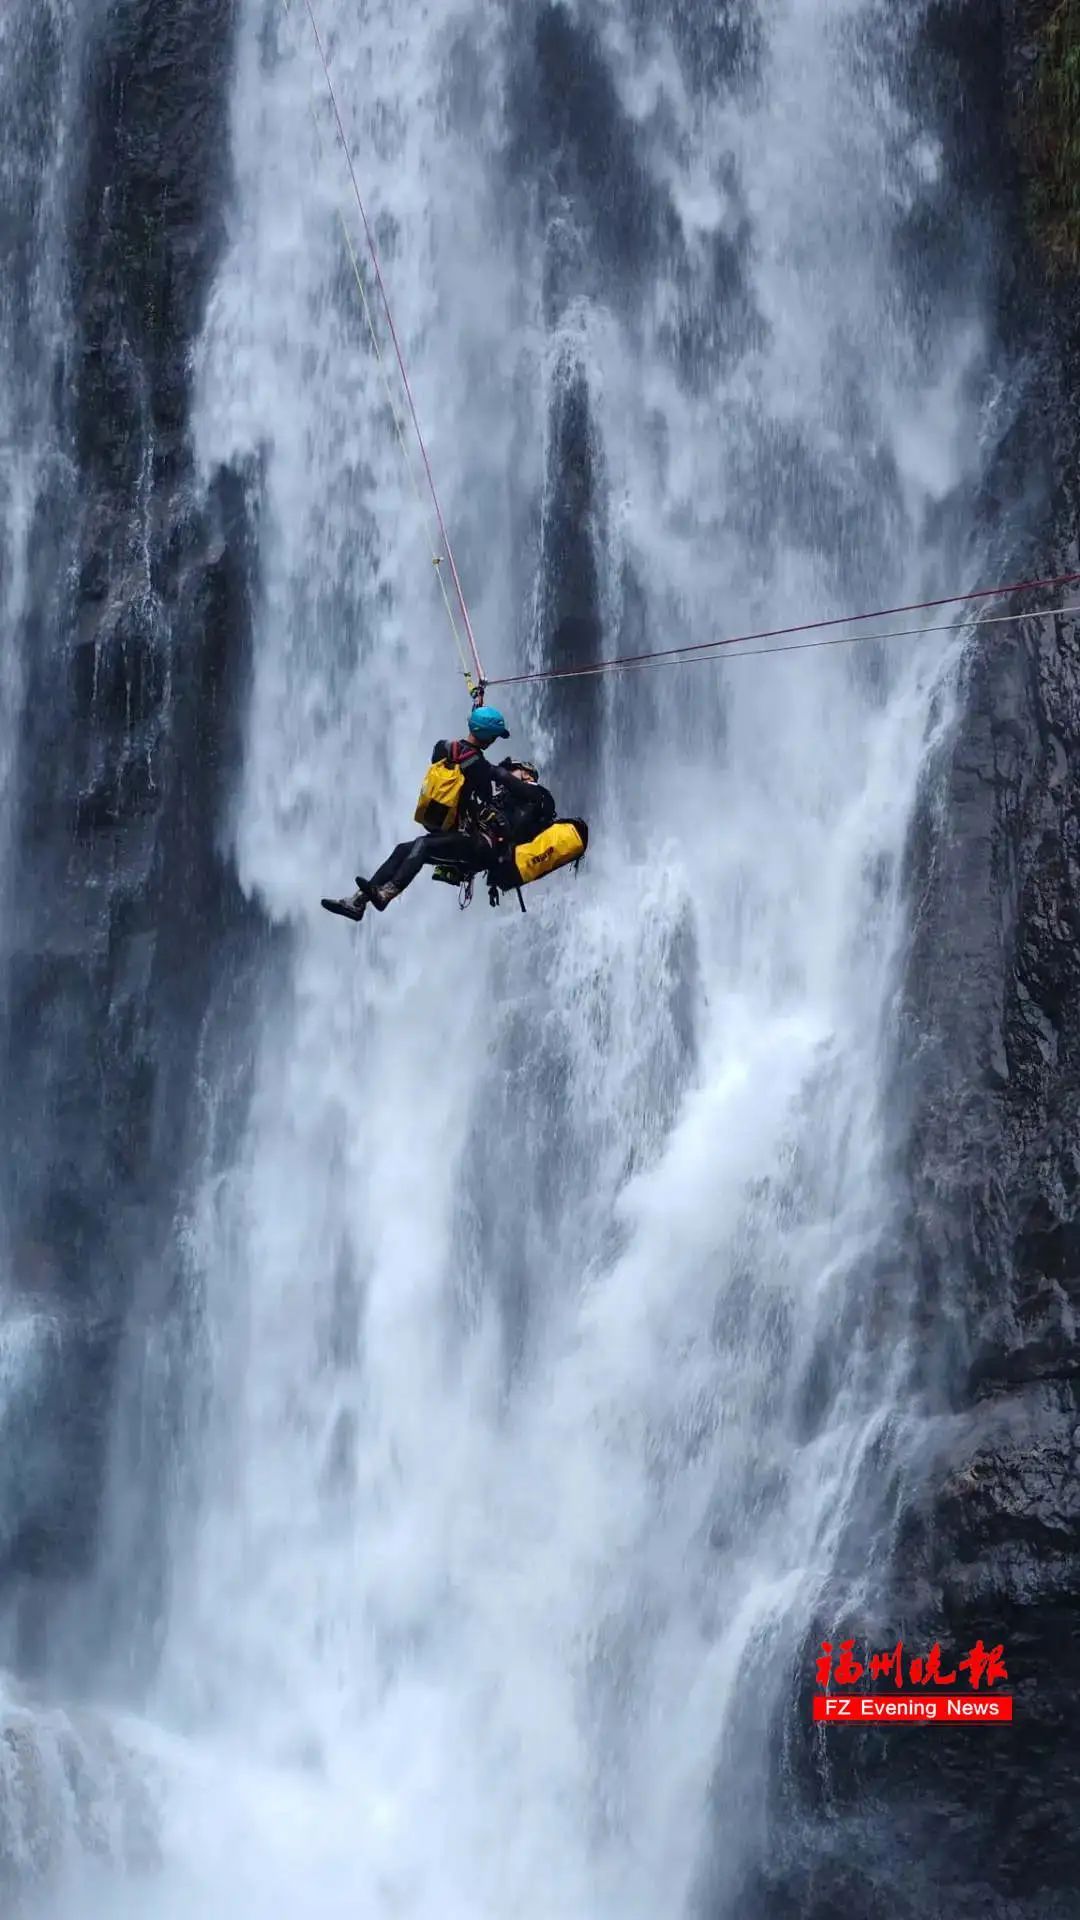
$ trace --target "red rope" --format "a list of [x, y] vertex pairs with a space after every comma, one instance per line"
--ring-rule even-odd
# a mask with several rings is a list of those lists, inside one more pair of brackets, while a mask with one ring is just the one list
[[393, 344], [443, 543], [449, 564], [478, 680], [482, 684], [485, 678], [467, 605], [437, 491], [434, 478], [389, 300], [374, 237], [360, 190], [350, 147], [339, 108], [326, 53], [312, 6], [312, 0], [304, 1], [322, 64], [338, 130], [371, 257], [382, 304]]
[[1040, 578], [867, 612], [795, 624], [775, 629], [733, 635], [710, 641], [611, 658], [584, 666], [538, 670], [488, 680], [488, 687], [589, 676], [645, 663], [693, 656], [744, 643], [780, 638], [952, 605], [989, 599], [1030, 590], [1062, 587], [1080, 582], [1080, 571], [1059, 576]]

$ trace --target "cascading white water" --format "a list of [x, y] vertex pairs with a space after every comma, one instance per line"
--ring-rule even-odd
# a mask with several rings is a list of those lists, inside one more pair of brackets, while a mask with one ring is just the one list
[[13, 1], [0, 18], [0, 109], [5, 135], [0, 151], [0, 191], [8, 209], [0, 251], [0, 350], [6, 370], [0, 393], [0, 617], [7, 641], [0, 650], [0, 881], [3, 885], [14, 812], [11, 793], [21, 682], [21, 649], [12, 642], [27, 609], [33, 515], [51, 456], [55, 429], [50, 410], [50, 383], [67, 324], [58, 212], [70, 122], [67, 104], [71, 73], [82, 37], [62, 0], [34, 8]]
[[[59, 219], [70, 121], [71, 74], [78, 60], [82, 34], [61, 0], [43, 7], [13, 3], [0, 18], [0, 197], [6, 209], [0, 252], [0, 487], [0, 850], [0, 952], [6, 960], [19, 935], [19, 922], [9, 897], [11, 840], [15, 828], [18, 725], [24, 690], [20, 630], [40, 584], [33, 579], [35, 516], [62, 463], [49, 391], [68, 325], [62, 242]], [[59, 1443], [43, 1440], [32, 1462], [26, 1442], [39, 1425], [41, 1386], [56, 1361], [58, 1329], [42, 1284], [40, 1249], [10, 1246], [7, 1221], [0, 1217], [0, 1442], [5, 1466], [0, 1472], [0, 1552], [8, 1547], [40, 1489], [61, 1467]], [[12, 1625], [8, 1605], [0, 1609], [0, 1716], [8, 1708]]]
[[[197, 1469], [157, 1705], [168, 1769], [163, 1872], [151, 1891], [108, 1892], [108, 1911], [410, 1920], [662, 1920], [689, 1913], [706, 1874], [720, 1913], [754, 1833], [769, 1692], [826, 1578], [856, 1472], [903, 1379], [903, 1351], [871, 1352], [873, 1253], [890, 1206], [881, 1079], [904, 924], [899, 865], [945, 653], [847, 658], [842, 650], [669, 670], [603, 688], [602, 788], [583, 874], [538, 887], [528, 915], [456, 914], [448, 891], [425, 884], [355, 935], [317, 908], [405, 834], [430, 740], [463, 724], [461, 685], [335, 219], [349, 192], [302, 11], [244, 0], [235, 99], [236, 203], [201, 348], [198, 435], [202, 464], [261, 458], [265, 492], [255, 677], [235, 829], [242, 882], [291, 933], [286, 980], [267, 992], [251, 1117], [233, 1171], [207, 1185], [192, 1218], [192, 1266], [205, 1297], [207, 1368], [188, 1445]], [[637, 290], [634, 320], [584, 292], [544, 326], [541, 235], [500, 223], [506, 106], [523, 21], [494, 7], [323, 3], [323, 24], [489, 669], [528, 665], [535, 580], [514, 560], [553, 480], [543, 427], [568, 358], [587, 381], [603, 495], [596, 533], [608, 624], [628, 569], [641, 585], [647, 647], [827, 612], [879, 581], [882, 601], [929, 578], [926, 518], [977, 459], [964, 385], [982, 349], [974, 311], [934, 332], [909, 314], [888, 250], [895, 221], [940, 162], [891, 87], [888, 36], [868, 0], [780, 0], [763, 15], [755, 74], [710, 103], [680, 66], [663, 20], [634, 32], [615, 4], [587, 13], [646, 175], [671, 196], [691, 273], [707, 273], [709, 237], [747, 217], [755, 338], [691, 383], [677, 377], [672, 346], [684, 291], [661, 272]], [[506, 694], [515, 748], [546, 749], [533, 699]], [[809, 1406], [806, 1381], [824, 1336], [842, 1320], [846, 1342]], [[464, 61], [474, 93], [467, 126], [445, 103]], [[622, 755], [628, 716], [645, 714], [649, 750]]]

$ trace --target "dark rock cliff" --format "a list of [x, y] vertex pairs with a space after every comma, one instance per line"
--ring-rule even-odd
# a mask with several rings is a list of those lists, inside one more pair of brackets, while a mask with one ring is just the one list
[[[896, 1728], [810, 1732], [808, 1703], [817, 1637], [838, 1627], [823, 1618], [802, 1652], [775, 1785], [790, 1823], [755, 1894], [771, 1916], [1063, 1920], [1079, 1913], [1076, 1717], [1080, 1704], [1080, 1198], [1080, 618], [1032, 621], [975, 644], [965, 664], [958, 717], [942, 759], [930, 771], [910, 858], [914, 925], [904, 1035], [907, 1064], [896, 1086], [910, 1136], [904, 1157], [916, 1269], [915, 1386], [926, 1414], [885, 1490], [895, 1513], [888, 1559], [868, 1614], [844, 1626], [866, 1648], [905, 1640], [911, 1653], [940, 1641], [950, 1667], [978, 1641], [1003, 1647], [1016, 1720], [988, 1730]], [[984, 524], [1006, 578], [1080, 571], [1080, 281], [1062, 260], [1047, 261], [1031, 216], [1026, 112], [1052, 6], [931, 8], [931, 27], [951, 44], [961, 78], [982, 50], [978, 84], [968, 86], [987, 123], [1012, 130], [995, 163], [1005, 196], [999, 319], [1022, 376], [1018, 412], [985, 491]]]
[[[81, 71], [64, 240], [74, 332], [54, 373], [55, 439], [62, 451], [37, 506], [29, 556], [32, 612], [21, 635], [25, 705], [20, 735], [9, 925], [10, 968], [1, 1037], [3, 1203], [17, 1288], [58, 1330], [38, 1401], [3, 1442], [19, 1452], [21, 1494], [0, 1544], [0, 1592], [15, 1623], [14, 1658], [26, 1668], [42, 1658], [43, 1596], [89, 1566], [96, 1549], [121, 1342], [135, 1321], [160, 1322], [170, 1297], [168, 1233], [190, 1135], [199, 1032], [228, 942], [245, 924], [236, 882], [219, 850], [228, 771], [236, 765], [238, 706], [247, 674], [250, 493], [241, 478], [223, 478], [207, 503], [198, 496], [189, 450], [190, 351], [218, 248], [227, 177], [232, 0], [197, 0], [164, 9], [148, 0], [111, 6], [88, 37]], [[154, 1509], [152, 1462], [144, 1460], [148, 1520]], [[39, 1457], [46, 1434], [57, 1469]]]

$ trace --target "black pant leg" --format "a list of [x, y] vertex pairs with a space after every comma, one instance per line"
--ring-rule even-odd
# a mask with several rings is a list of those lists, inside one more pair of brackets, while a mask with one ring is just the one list
[[369, 885], [380, 886], [390, 882], [401, 892], [410, 885], [425, 865], [453, 864], [472, 874], [485, 870], [492, 856], [492, 850], [486, 841], [459, 831], [423, 834], [413, 841], [399, 844], [371, 878]]
[[417, 842], [412, 841], [399, 843], [370, 879], [369, 884], [373, 886], [380, 886], [391, 881], [395, 884], [400, 884], [398, 880], [398, 871], [408, 858]]
[[463, 868], [471, 873], [476, 873], [486, 868], [492, 856], [492, 849], [488, 842], [479, 836], [456, 830], [428, 836], [429, 852], [425, 863], [434, 865], [446, 863]]
[[486, 842], [460, 831], [426, 834], [413, 843], [404, 862], [391, 877], [395, 885], [402, 888], [411, 883], [423, 866], [449, 864], [462, 869], [470, 875], [485, 869], [490, 857], [490, 849]]

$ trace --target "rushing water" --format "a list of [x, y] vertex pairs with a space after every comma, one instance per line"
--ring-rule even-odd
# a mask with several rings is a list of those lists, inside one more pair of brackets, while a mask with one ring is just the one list
[[0, 393], [0, 612], [5, 641], [0, 650], [0, 884], [5, 877], [13, 815], [11, 795], [19, 704], [23, 691], [21, 652], [11, 639], [43, 583], [31, 580], [33, 518], [56, 451], [49, 404], [50, 385], [68, 324], [61, 282], [60, 187], [70, 135], [70, 69], [76, 57], [79, 35], [62, 4], [31, 6], [13, 1], [0, 18], [0, 110], [5, 132], [0, 148], [0, 347], [4, 370]]
[[[402, 461], [337, 219], [357, 223], [304, 10], [242, 0], [233, 103], [235, 194], [197, 360], [196, 446], [203, 473], [237, 462], [262, 475], [255, 673], [231, 829], [243, 886], [287, 935], [265, 983], [250, 1113], [223, 1170], [220, 1146], [189, 1211], [186, 1264], [198, 1304], [163, 1660], [141, 1735], [161, 1778], [162, 1870], [134, 1892], [101, 1891], [102, 1912], [334, 1920], [657, 1920], [738, 1913], [740, 1879], [763, 1843], [768, 1728], [853, 1508], [861, 1467], [904, 1394], [904, 1269], [892, 1250], [888, 1065], [905, 923], [901, 860], [947, 655], [940, 647], [841, 648], [667, 669], [547, 694], [506, 689], [511, 744], [555, 768], [561, 804], [592, 819], [589, 860], [496, 916], [426, 882], [356, 934], [318, 909], [404, 834], [431, 739], [464, 723], [464, 694], [430, 566], [430, 533]], [[773, 0], [760, 14], [655, 4], [503, 7], [322, 0], [321, 20], [488, 670], [508, 673], [585, 650], [632, 651], [922, 594], [943, 563], [932, 529], [977, 468], [978, 292], [962, 247], [936, 324], [910, 236], [941, 185], [941, 153], [906, 97], [905, 48], [917, 11], [854, 0]], [[85, 1916], [96, 1894], [82, 1881], [60, 1910]]]

